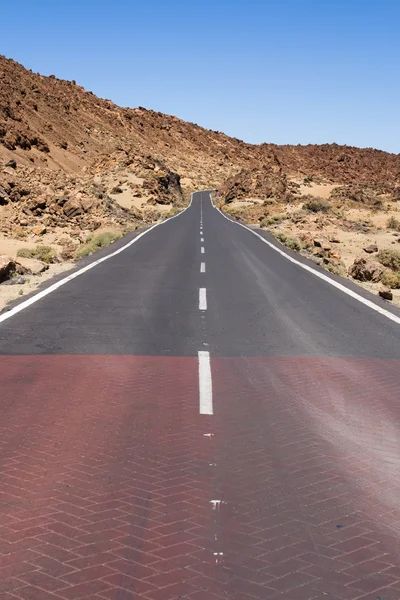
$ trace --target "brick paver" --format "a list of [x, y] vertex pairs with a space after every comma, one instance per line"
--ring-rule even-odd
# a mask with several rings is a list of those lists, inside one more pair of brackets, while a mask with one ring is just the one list
[[354, 600], [396, 600], [400, 598], [398, 436], [400, 429], [399, 362], [349, 359], [212, 359], [215, 416], [199, 416], [196, 358], [59, 356], [1, 357], [0, 451], [0, 600], [163, 600], [183, 598], [194, 600], [310, 600], [323, 597]]
[[219, 400], [215, 417], [216, 465], [221, 503], [220, 520], [220, 547], [224, 553], [224, 566], [230, 577], [228, 596], [239, 589], [255, 598], [309, 599], [324, 597], [353, 600], [358, 598], [380, 600], [400, 599], [400, 554], [399, 535], [400, 499], [397, 472], [400, 459], [400, 447], [397, 442], [400, 425], [400, 361], [344, 359], [258, 358], [213, 360], [214, 394]]

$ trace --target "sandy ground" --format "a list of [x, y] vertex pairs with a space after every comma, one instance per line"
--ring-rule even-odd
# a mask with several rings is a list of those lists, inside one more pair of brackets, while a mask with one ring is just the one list
[[32, 248], [38, 245], [52, 246], [58, 253], [63, 247], [58, 243], [61, 238], [62, 237], [70, 239], [64, 230], [60, 236], [61, 232], [53, 231], [40, 236], [31, 235], [22, 239], [18, 239], [7, 237], [0, 233], [0, 254], [5, 254], [11, 257], [15, 258], [19, 249], [24, 248]]
[[172, 208], [172, 204], [149, 204], [148, 201], [150, 197], [143, 193], [142, 186], [144, 179], [139, 177], [132, 173], [129, 173], [121, 180], [114, 178], [108, 180], [108, 185], [113, 188], [117, 187], [123, 192], [115, 193], [110, 193], [110, 197], [114, 199], [120, 206], [131, 210], [146, 211], [147, 209], [160, 211], [162, 213], [167, 212]]
[[0, 311], [4, 309], [8, 303], [20, 297], [33, 291], [38, 288], [40, 284], [58, 274], [66, 271], [70, 269], [74, 266], [74, 263], [68, 262], [49, 265], [49, 269], [41, 274], [36, 276], [30, 275], [23, 276], [26, 282], [25, 284], [9, 285], [0, 284]]
[[332, 191], [338, 185], [332, 184], [318, 184], [312, 183], [308, 185], [300, 184], [300, 193], [303, 195], [310, 195], [316, 197], [321, 197], [325, 199], [329, 198]]
[[229, 204], [230, 208], [235, 208], [246, 207], [254, 205], [262, 205], [263, 201], [259, 199], [254, 198], [247, 198], [249, 199], [234, 201]]

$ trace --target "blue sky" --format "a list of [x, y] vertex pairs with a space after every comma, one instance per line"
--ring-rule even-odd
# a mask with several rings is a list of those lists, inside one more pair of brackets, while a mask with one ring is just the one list
[[142, 106], [178, 116], [211, 129], [220, 130], [249, 142], [304, 143], [336, 142], [365, 147], [372, 146], [400, 154], [400, 2], [396, 0], [172, 0], [96, 0], [19, 0], [2, 3], [0, 53], [15, 59], [34, 71], [75, 80], [89, 90], [125, 106]]

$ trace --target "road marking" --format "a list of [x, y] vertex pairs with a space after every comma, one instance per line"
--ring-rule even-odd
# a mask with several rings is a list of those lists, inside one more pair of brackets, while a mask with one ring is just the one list
[[201, 253], [204, 254], [205, 252], [205, 251], [204, 247], [201, 247]]
[[206, 288], [200, 288], [199, 291], [199, 310], [207, 310], [207, 303], [206, 292]]
[[193, 193], [192, 193], [189, 205], [183, 210], [177, 214], [161, 222], [154, 225], [117, 250], [95, 261], [64, 278], [28, 299], [22, 302], [10, 310], [3, 314], [0, 314], [0, 324], [53, 292], [70, 281], [78, 277], [100, 264], [121, 253], [130, 247], [145, 235], [156, 228], [180, 216], [191, 207], [193, 199]]
[[201, 238], [201, 242], [205, 243], [204, 242], [204, 238]]
[[317, 271], [310, 266], [302, 263], [291, 256], [281, 249], [270, 242], [253, 230], [239, 222], [233, 221], [226, 216], [222, 211], [217, 209], [210, 194], [210, 198], [212, 205], [217, 211], [221, 215], [230, 222], [235, 225], [242, 227], [254, 235], [276, 252], [289, 261], [339, 290], [383, 316], [400, 325], [400, 317], [392, 313], [384, 308], [361, 296], [349, 288], [324, 274]]
[[198, 351], [199, 373], [199, 406], [200, 414], [207, 415], [213, 415], [212, 379], [211, 371], [210, 356], [209, 352], [203, 351]]
[[205, 273], [206, 271], [206, 266], [204, 262], [202, 262], [200, 266], [200, 271], [201, 273]]

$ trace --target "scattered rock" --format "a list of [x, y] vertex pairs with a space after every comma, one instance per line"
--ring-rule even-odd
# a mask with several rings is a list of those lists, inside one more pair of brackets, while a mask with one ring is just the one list
[[79, 215], [83, 213], [83, 209], [80, 202], [76, 199], [75, 198], [71, 198], [64, 204], [63, 209], [64, 214], [69, 218], [71, 218]]
[[337, 244], [341, 243], [339, 239], [335, 237], [332, 237], [329, 241], [331, 242], [329, 243], [333, 243]]
[[15, 276], [17, 277], [12, 277], [12, 278], [2, 282], [1, 285], [21, 285], [25, 283], [26, 283], [26, 281], [23, 277], [19, 276]]
[[362, 281], [366, 281], [379, 282], [381, 279], [384, 271], [384, 267], [381, 264], [362, 257], [360, 257], [355, 260], [353, 264], [349, 270], [349, 274], [355, 279]]
[[0, 205], [6, 205], [10, 202], [10, 198], [4, 187], [0, 186]]
[[0, 255], [0, 283], [1, 283], [7, 280], [15, 269], [15, 262], [9, 257], [5, 255]]
[[384, 298], [386, 300], [393, 300], [393, 295], [392, 291], [388, 288], [384, 287], [385, 288], [381, 288], [378, 293], [380, 297]]
[[13, 159], [11, 159], [7, 164], [6, 166], [12, 168], [10, 169], [15, 169], [17, 168], [17, 164], [15, 160]]
[[366, 253], [370, 254], [378, 252], [378, 247], [376, 244], [372, 244], [368, 246], [363, 248], [363, 249]]
[[31, 231], [33, 234], [38, 236], [43, 235], [47, 232], [47, 228], [42, 225], [37, 225], [31, 229]]
[[334, 261], [340, 261], [341, 259], [341, 254], [337, 251], [330, 251], [329, 253], [329, 257]]
[[73, 244], [72, 243], [65, 245], [61, 252], [60, 251], [60, 256], [62, 260], [70, 260], [74, 258], [77, 247]]
[[6, 167], [3, 169], [3, 173], [7, 174], [8, 175], [14, 175], [14, 170], [10, 167]]
[[29, 199], [25, 207], [29, 209], [28, 210], [32, 211], [33, 214], [38, 214], [42, 212], [46, 207], [47, 203], [45, 199], [41, 198], [37, 198], [35, 199]]
[[16, 271], [22, 274], [28, 274], [37, 275], [43, 272], [49, 268], [49, 265], [39, 260], [35, 259], [18, 257], [16, 264]]
[[314, 239], [313, 242], [314, 246], [318, 248], [320, 248], [324, 251], [330, 251], [331, 249], [331, 245], [327, 242], [323, 240], [319, 239]]
[[87, 212], [91, 210], [96, 204], [95, 200], [91, 198], [83, 198], [80, 202], [82, 208], [84, 212]]

